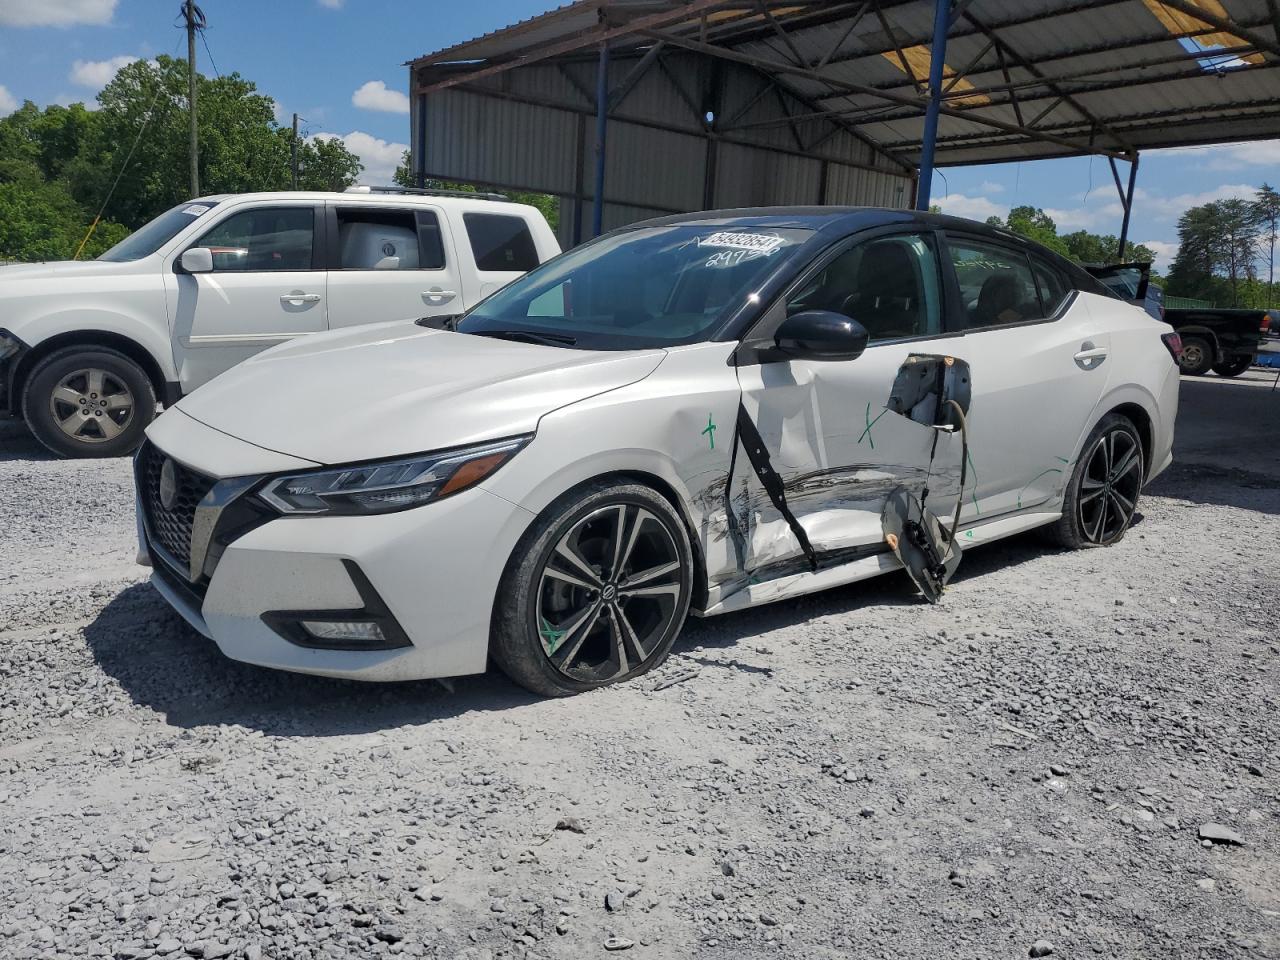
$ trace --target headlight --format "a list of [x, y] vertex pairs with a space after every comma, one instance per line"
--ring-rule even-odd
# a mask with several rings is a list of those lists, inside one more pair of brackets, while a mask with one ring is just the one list
[[460, 449], [377, 463], [328, 469], [272, 479], [257, 495], [282, 514], [361, 515], [394, 512], [444, 498], [473, 486], [495, 471], [529, 442], [530, 435]]

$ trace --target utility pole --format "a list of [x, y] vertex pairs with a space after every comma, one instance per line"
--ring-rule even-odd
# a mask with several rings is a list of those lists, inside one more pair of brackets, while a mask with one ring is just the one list
[[200, 195], [199, 180], [198, 127], [197, 109], [196, 36], [198, 15], [201, 19], [199, 23], [203, 24], [203, 13], [199, 12], [193, 0], [185, 0], [183, 10], [186, 24], [188, 55], [189, 132], [189, 153], [191, 194], [193, 199]]
[[297, 190], [299, 186], [298, 155], [299, 115], [295, 112], [292, 116], [291, 166], [292, 178], [292, 189]]

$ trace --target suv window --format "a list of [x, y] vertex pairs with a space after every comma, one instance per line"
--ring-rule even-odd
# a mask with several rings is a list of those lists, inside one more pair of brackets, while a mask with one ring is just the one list
[[337, 212], [339, 255], [339, 268], [343, 270], [400, 270], [441, 269], [445, 266], [438, 219], [433, 211], [362, 207], [358, 208], [339, 208]]
[[213, 253], [214, 270], [218, 272], [247, 271], [292, 271], [309, 270], [313, 268], [314, 212], [311, 207], [261, 207], [234, 214], [204, 234], [194, 246], [209, 247]]
[[941, 301], [937, 259], [930, 237], [922, 233], [884, 237], [860, 244], [836, 256], [817, 274], [809, 279], [787, 303], [788, 315], [811, 309], [830, 310], [854, 318], [866, 328], [872, 341], [941, 334]]
[[1026, 253], [966, 238], [948, 238], [948, 246], [960, 290], [963, 308], [962, 326], [967, 329], [1006, 325], [1044, 318], [1045, 314]]
[[522, 218], [510, 215], [479, 213], [465, 213], [463, 217], [472, 250], [478, 269], [482, 271], [530, 271], [539, 265], [538, 254], [526, 222]]

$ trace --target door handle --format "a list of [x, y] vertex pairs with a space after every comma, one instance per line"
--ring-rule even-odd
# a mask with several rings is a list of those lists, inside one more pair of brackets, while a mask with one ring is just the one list
[[280, 302], [292, 304], [318, 302], [322, 299], [320, 294], [307, 294], [300, 292], [294, 292], [280, 296]]
[[1089, 340], [1082, 344], [1080, 350], [1074, 354], [1075, 363], [1085, 370], [1091, 370], [1100, 366], [1109, 353], [1105, 348], [1097, 347]]
[[439, 305], [447, 303], [456, 297], [456, 292], [452, 290], [445, 290], [438, 287], [434, 287], [422, 292], [422, 297], [428, 304]]

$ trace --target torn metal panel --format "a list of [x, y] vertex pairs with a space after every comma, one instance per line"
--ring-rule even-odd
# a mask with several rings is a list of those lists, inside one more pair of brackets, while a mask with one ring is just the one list
[[[940, 355], [910, 355], [908, 348], [886, 345], [848, 362], [793, 362], [738, 369], [743, 391], [742, 416], [769, 458], [764, 480], [746, 455], [733, 460], [719, 490], [703, 493], [702, 505], [717, 516], [707, 530], [729, 563], [709, 569], [709, 583], [724, 599], [738, 590], [854, 562], [887, 551], [881, 520], [886, 501], [895, 490], [904, 489], [919, 499], [931, 485], [936, 498], [959, 496], [963, 462], [961, 444], [944, 434], [940, 441], [933, 423], [947, 421], [947, 400], [957, 396], [966, 409], [970, 401], [970, 372], [965, 362]], [[893, 402], [905, 415], [887, 417]], [[917, 384], [913, 393], [899, 388], [900, 382]]]

